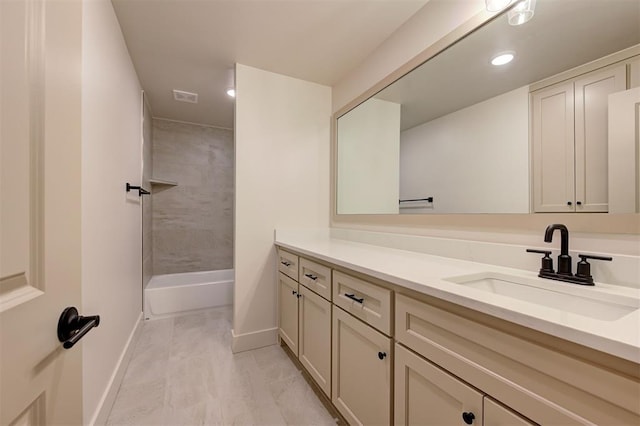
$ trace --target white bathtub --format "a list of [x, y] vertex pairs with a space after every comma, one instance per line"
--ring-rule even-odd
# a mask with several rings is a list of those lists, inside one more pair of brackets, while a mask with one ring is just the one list
[[160, 275], [153, 276], [144, 290], [144, 314], [146, 319], [155, 319], [173, 316], [183, 312], [233, 304], [234, 269], [227, 270], [209, 271]]

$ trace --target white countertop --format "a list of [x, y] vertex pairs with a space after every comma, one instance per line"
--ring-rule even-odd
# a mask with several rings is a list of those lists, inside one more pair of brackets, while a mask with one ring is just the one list
[[[537, 278], [537, 271], [528, 271], [437, 256], [332, 238], [328, 234], [316, 233], [276, 232], [275, 244], [284, 248], [383, 280], [399, 286], [442, 299], [465, 307], [634, 362], [640, 364], [640, 289], [609, 285], [597, 282], [595, 286], [584, 286]], [[616, 320], [601, 320], [588, 316], [525, 301], [450, 282], [446, 278], [489, 272], [521, 277], [525, 280], [535, 280], [548, 289], [556, 289], [560, 292], [600, 300], [604, 298], [623, 296], [633, 298], [636, 309]]]

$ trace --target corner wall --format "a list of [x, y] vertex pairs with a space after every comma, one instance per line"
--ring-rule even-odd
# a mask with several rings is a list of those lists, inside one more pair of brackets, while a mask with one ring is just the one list
[[277, 296], [274, 233], [275, 228], [325, 228], [329, 225], [330, 138], [331, 91], [328, 87], [237, 64], [236, 70], [235, 141], [235, 181], [236, 187], [235, 210], [235, 276], [233, 346], [234, 352], [275, 344], [277, 333]]
[[125, 183], [140, 184], [142, 177], [142, 102], [141, 89], [110, 1], [106, 0], [83, 1], [82, 72], [82, 306], [80, 310], [83, 315], [101, 315], [101, 325], [82, 339], [83, 363], [83, 424], [94, 424], [103, 407], [110, 408], [109, 391], [118, 386], [117, 373], [141, 316], [142, 304], [142, 292], [141, 201], [135, 192], [125, 193]]

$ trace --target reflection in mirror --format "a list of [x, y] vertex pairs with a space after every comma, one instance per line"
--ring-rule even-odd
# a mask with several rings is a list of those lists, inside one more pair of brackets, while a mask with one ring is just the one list
[[[337, 214], [437, 213], [637, 212], [639, 195], [637, 122], [640, 97], [640, 2], [636, 0], [536, 0], [533, 18], [521, 25], [510, 25], [505, 13], [447, 49], [339, 118], [337, 122]], [[490, 62], [504, 52], [514, 56], [510, 62], [497, 66]]]

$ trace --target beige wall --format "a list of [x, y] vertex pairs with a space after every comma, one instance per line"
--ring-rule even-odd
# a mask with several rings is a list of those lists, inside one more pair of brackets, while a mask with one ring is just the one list
[[331, 106], [330, 88], [238, 64], [236, 68], [235, 143], [236, 154], [235, 251], [235, 276], [233, 350], [238, 351], [276, 343], [277, 333], [277, 301], [274, 232], [275, 228], [304, 228], [327, 227], [329, 223], [330, 110]]
[[434, 201], [429, 208], [405, 209], [404, 213], [529, 213], [529, 138], [528, 117], [529, 97], [528, 86], [524, 86], [401, 132], [400, 140], [400, 196], [404, 199], [434, 197]]
[[83, 400], [76, 402], [83, 405], [84, 424], [92, 424], [108, 396], [118, 367], [140, 318], [142, 309], [141, 204], [137, 194], [125, 192], [125, 183], [140, 184], [142, 162], [141, 89], [111, 4], [108, 0], [83, 1], [82, 72], [82, 302], [81, 313], [87, 315], [100, 314], [101, 325], [82, 340], [83, 362]]
[[337, 191], [337, 209], [340, 214], [361, 213], [398, 214], [399, 185], [400, 127], [401, 104], [377, 99], [371, 99], [338, 119], [337, 132], [338, 138], [341, 142], [338, 147], [337, 171], [341, 184]]
[[153, 275], [227, 269], [233, 268], [233, 208], [234, 188], [233, 175], [233, 130], [157, 119], [153, 119], [153, 169], [155, 178], [178, 182], [177, 186], [155, 185], [153, 189]]

